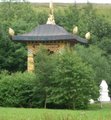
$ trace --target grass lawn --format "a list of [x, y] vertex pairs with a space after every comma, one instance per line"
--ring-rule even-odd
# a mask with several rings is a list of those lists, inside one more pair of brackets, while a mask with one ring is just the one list
[[0, 110], [0, 120], [111, 120], [111, 103], [109, 104], [104, 104], [102, 109], [101, 110], [100, 105], [95, 105], [91, 106], [89, 110], [60, 110], [43, 109], [32, 109], [16, 108], [5, 108], [1, 107]]

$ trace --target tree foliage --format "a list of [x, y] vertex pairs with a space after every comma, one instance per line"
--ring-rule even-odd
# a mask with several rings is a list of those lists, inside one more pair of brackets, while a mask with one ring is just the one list
[[77, 44], [76, 48], [75, 48], [78, 54], [79, 55], [81, 56], [83, 60], [91, 65], [95, 73], [96, 74], [94, 79], [95, 79], [98, 84], [100, 84], [100, 82], [104, 79], [109, 82], [110, 80], [111, 82], [111, 74], [110, 76], [111, 70], [111, 66], [110, 68], [111, 64], [107, 61], [109, 60], [104, 56], [105, 52], [96, 46], [92, 46], [94, 45], [87, 47], [85, 47], [78, 45]]
[[[3, 3], [1, 6], [0, 11], [1, 9], [0, 16], [0, 28], [1, 32], [0, 39], [0, 70], [7, 69], [5, 70], [14, 71], [22, 71], [26, 70], [26, 65], [27, 55], [26, 51], [27, 53], [24, 43], [23, 45], [19, 43], [15, 43], [11, 41], [9, 35], [8, 36], [8, 31], [9, 27], [12, 27], [15, 31], [17, 33], [22, 33], [29, 29], [28, 28], [29, 24], [28, 24], [30, 19], [33, 12], [33, 11], [28, 4], [22, 4], [21, 6], [17, 3]], [[27, 12], [25, 11], [29, 10], [27, 16], [26, 16], [25, 16]], [[28, 15], [29, 15], [31, 16], [28, 17]]]
[[14, 29], [16, 34], [23, 34], [23, 33], [31, 31], [32, 29], [42, 22], [43, 24], [45, 17], [45, 12], [41, 13], [40, 12], [36, 13], [33, 9], [31, 5], [31, 4], [24, 2], [26, 3], [10, 2], [4, 2], [6, 3], [1, 3], [0, 8], [0, 70], [4, 70], [5, 69], [11, 71], [9, 72], [21, 71], [25, 71], [26, 69], [27, 55], [26, 44], [16, 43], [13, 42], [10, 38], [8, 34], [8, 30], [10, 26], [12, 28]]
[[1, 75], [0, 73], [0, 87], [1, 85], [0, 90], [0, 106], [9, 107], [33, 107], [37, 106], [33, 96], [34, 94], [34, 90], [33, 92], [34, 87], [34, 83], [35, 75], [31, 73], [20, 73], [20, 72], [9, 75], [6, 71], [3, 75], [3, 71]]
[[89, 31], [91, 34], [91, 39], [90, 43], [98, 45], [100, 43], [106, 38], [109, 38], [109, 40], [111, 36], [110, 31], [111, 33], [111, 27], [110, 23], [106, 21], [103, 17], [97, 15], [96, 13], [96, 9], [94, 9], [92, 4], [89, 3], [85, 5], [81, 7], [81, 6], [75, 4], [75, 5], [68, 7], [67, 7], [64, 9], [60, 9], [56, 10], [56, 17], [55, 15], [57, 23], [58, 24], [64, 27], [70, 32], [72, 32], [73, 26], [78, 26], [78, 35], [79, 35], [84, 38], [86, 33]]
[[44, 48], [41, 48], [44, 46], [40, 46], [39, 52], [38, 50], [36, 57], [35, 55], [35, 66], [36, 82], [37, 86], [36, 90], [37, 92], [40, 91], [41, 95], [41, 102], [46, 109], [47, 105], [47, 99], [49, 96], [49, 92], [51, 84], [51, 80], [53, 79], [51, 79], [54, 67], [55, 67], [54, 65], [55, 63], [52, 56], [50, 55], [49, 57], [50, 52], [48, 51]]
[[45, 101], [45, 108], [46, 106], [46, 105], [50, 107], [57, 106], [64, 108], [68, 108], [75, 109], [75, 108], [82, 109], [87, 108], [88, 103], [90, 98], [94, 98], [93, 99], [97, 97], [97, 87], [93, 78], [94, 74], [94, 73], [91, 67], [87, 63], [83, 62], [81, 58], [73, 51], [69, 50], [66, 50], [60, 54], [61, 53], [58, 53], [54, 55], [49, 55], [46, 50], [44, 51], [41, 50], [37, 55], [35, 60], [36, 64], [36, 70], [35, 75], [36, 73], [37, 88], [39, 88], [39, 90], [42, 90], [41, 94], [44, 95], [40, 98]]

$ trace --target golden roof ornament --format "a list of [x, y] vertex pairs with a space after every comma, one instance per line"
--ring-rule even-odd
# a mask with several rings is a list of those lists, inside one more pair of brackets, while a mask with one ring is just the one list
[[73, 34], [77, 34], [78, 32], [78, 27], [76, 25], [73, 29]]
[[11, 28], [10, 27], [8, 31], [10, 36], [14, 36], [15, 35], [15, 31]]
[[53, 3], [52, 0], [51, 0], [49, 6], [50, 10], [49, 15], [47, 22], [47, 24], [55, 24], [54, 13]]
[[49, 6], [51, 15], [52, 13], [53, 15], [53, 4], [52, 0], [51, 0]]
[[92, 33], [88, 32], [85, 34], [85, 38], [88, 40], [92, 39], [91, 38], [91, 34]]

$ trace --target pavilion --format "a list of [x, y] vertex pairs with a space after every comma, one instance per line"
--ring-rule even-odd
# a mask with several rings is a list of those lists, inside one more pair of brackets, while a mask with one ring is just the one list
[[23, 42], [27, 44], [28, 54], [27, 65], [27, 69], [29, 72], [34, 70], [34, 59], [33, 57], [35, 53], [40, 45], [41, 44], [45, 46], [46, 48], [52, 52], [54, 52], [58, 51], [62, 49], [67, 45], [72, 45], [70, 46], [74, 45], [79, 42], [80, 43], [84, 44], [87, 43], [87, 40], [76, 35], [72, 34], [68, 32], [62, 27], [58, 25], [56, 25], [54, 18], [53, 9], [53, 5], [51, 1], [50, 6], [50, 12], [49, 17], [46, 24], [40, 25], [35, 28], [35, 29], [28, 33], [20, 35], [13, 35], [12, 38], [13, 41]]

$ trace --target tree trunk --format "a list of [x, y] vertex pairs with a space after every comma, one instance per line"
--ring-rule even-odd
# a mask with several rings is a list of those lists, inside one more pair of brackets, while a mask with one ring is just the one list
[[45, 90], [45, 96], [44, 107], [46, 110], [47, 106], [47, 92]]

